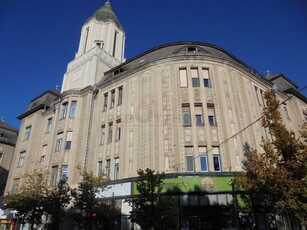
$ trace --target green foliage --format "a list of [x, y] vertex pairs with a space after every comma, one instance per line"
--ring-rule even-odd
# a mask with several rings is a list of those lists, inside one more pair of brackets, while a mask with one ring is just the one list
[[177, 229], [178, 224], [177, 222], [179, 213], [179, 209], [178, 205], [175, 200], [169, 199], [161, 196], [161, 192], [163, 188], [164, 182], [163, 182], [165, 177], [164, 173], [158, 174], [160, 173], [155, 174], [155, 171], [147, 168], [146, 170], [139, 169], [138, 172], [139, 177], [137, 181], [137, 189], [139, 193], [137, 196], [127, 199], [127, 202], [134, 208], [131, 212], [131, 219], [140, 225], [144, 230], [151, 229]]
[[105, 226], [110, 216], [111, 211], [112, 207], [96, 197], [96, 195], [99, 191], [104, 189], [105, 183], [106, 182], [103, 175], [96, 176], [91, 172], [82, 172], [82, 181], [79, 183], [78, 188], [74, 189], [72, 192], [74, 206], [73, 208], [79, 211], [73, 215], [74, 220], [82, 227], [86, 229], [92, 229], [93, 225], [101, 226]]
[[62, 220], [65, 218], [66, 214], [66, 209], [71, 199], [71, 193], [70, 195], [71, 190], [67, 182], [68, 181], [59, 181], [57, 185], [54, 189], [50, 190], [48, 194], [45, 198], [45, 211], [47, 216], [49, 220], [51, 229], [55, 230], [59, 229], [59, 226]]
[[7, 208], [9, 208], [17, 211], [16, 216], [20, 223], [29, 223], [32, 229], [34, 229], [34, 226], [40, 226], [42, 223], [42, 216], [44, 215], [45, 199], [48, 193], [48, 190], [46, 185], [47, 179], [47, 175], [48, 175], [47, 171], [41, 168], [39, 168], [34, 170], [32, 174], [28, 174], [26, 177], [27, 181], [24, 186], [20, 188], [20, 189], [17, 193], [8, 195], [7, 200], [8, 200], [8, 204]]
[[262, 120], [262, 126], [269, 131], [270, 139], [266, 139], [262, 138], [262, 143], [263, 153], [259, 153], [254, 149], [250, 149], [247, 145], [245, 148], [245, 154], [247, 158], [243, 163], [245, 172], [241, 177], [236, 179], [235, 183], [249, 193], [257, 203], [267, 204], [273, 207], [276, 212], [285, 214], [306, 224], [307, 216], [307, 182], [306, 178], [307, 166], [307, 147], [306, 143], [307, 137], [306, 123], [302, 126], [301, 138], [296, 138], [295, 134], [288, 131], [283, 123], [281, 115], [279, 111], [279, 102], [273, 92], [266, 92], [264, 96], [266, 100], [266, 106], [264, 109], [264, 116]]

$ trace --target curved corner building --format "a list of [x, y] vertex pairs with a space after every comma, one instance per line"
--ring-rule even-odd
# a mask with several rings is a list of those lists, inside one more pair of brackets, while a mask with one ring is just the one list
[[150, 168], [167, 174], [166, 185], [170, 188], [175, 185], [181, 189], [178, 200], [184, 211], [185, 220], [191, 228], [195, 215], [199, 222], [215, 226], [220, 223], [224, 212], [217, 207], [225, 205], [232, 205], [232, 191], [230, 182], [235, 172], [242, 171], [243, 146], [247, 144], [253, 148], [261, 151], [261, 137], [267, 138], [268, 134], [257, 119], [261, 116], [264, 103], [263, 92], [274, 87], [280, 101], [288, 100], [279, 107], [288, 130], [298, 133], [299, 127], [307, 117], [306, 97], [298, 92], [298, 86], [282, 74], [272, 75], [264, 77], [252, 68], [221, 48], [201, 42], [179, 42], [158, 46], [136, 57], [126, 61], [124, 57], [125, 34], [108, 0], [82, 27], [79, 48], [74, 60], [69, 63], [63, 81], [61, 92], [54, 90], [47, 91], [32, 100], [28, 110], [19, 116], [22, 122], [8, 181], [6, 191], [14, 191], [24, 183], [24, 175], [30, 172], [39, 165], [48, 167], [50, 174], [50, 186], [55, 186], [59, 179], [66, 179], [72, 187], [80, 181], [78, 168], [97, 173], [103, 172], [111, 180], [107, 190], [98, 196], [113, 197], [121, 208], [122, 218], [119, 228], [128, 229], [125, 215], [129, 215], [130, 206], [123, 202], [123, 198], [135, 194], [134, 179], [137, 175], [136, 170]]

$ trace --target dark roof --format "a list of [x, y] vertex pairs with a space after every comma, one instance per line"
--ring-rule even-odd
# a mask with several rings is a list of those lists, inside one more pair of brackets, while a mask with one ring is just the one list
[[198, 42], [188, 41], [180, 42], [170, 43], [156, 47], [145, 52], [110, 70], [106, 72], [104, 77], [100, 84], [103, 84], [111, 80], [114, 80], [114, 76], [120, 73], [135, 69], [140, 66], [148, 63], [168, 58], [176, 57], [184, 59], [192, 58], [196, 56], [211, 59], [209, 58], [219, 59], [222, 61], [228, 61], [240, 66], [255, 76], [267, 80], [254, 69], [249, 66], [225, 50], [219, 47], [210, 44]]
[[94, 18], [98, 21], [103, 21], [105, 22], [110, 20], [114, 22], [121, 30], [122, 28], [122, 27], [114, 12], [111, 7], [111, 5], [109, 1], [107, 1], [103, 6], [94, 13], [92, 17], [89, 18], [86, 22]]
[[56, 90], [48, 90], [31, 100], [30, 106], [28, 108], [26, 112], [18, 116], [18, 119], [22, 119], [27, 116], [41, 109], [49, 109], [51, 105], [54, 101], [60, 97], [60, 92]]
[[9, 144], [7, 145], [15, 146], [17, 140], [18, 130], [19, 129], [14, 128], [3, 121], [0, 120], [0, 143]]

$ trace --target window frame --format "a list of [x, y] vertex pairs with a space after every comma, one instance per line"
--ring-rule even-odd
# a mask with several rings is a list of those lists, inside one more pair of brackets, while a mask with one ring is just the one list
[[187, 88], [189, 84], [188, 83], [187, 68], [179, 68], [179, 73], [180, 87], [183, 88]]
[[26, 151], [23, 151], [19, 153], [19, 157], [17, 165], [17, 167], [23, 167], [24, 163], [25, 163], [25, 159]]
[[[192, 125], [191, 116], [191, 111], [190, 104], [182, 104], [182, 119], [183, 125], [184, 127], [188, 127]], [[185, 119], [188, 118], [187, 120]]]
[[67, 115], [68, 106], [68, 102], [64, 102], [63, 104], [62, 102], [61, 115], [60, 119], [65, 119]]
[[[191, 68], [191, 74], [192, 86], [193, 88], [200, 87], [199, 74], [198, 68]], [[194, 71], [196, 71], [196, 75], [194, 75]]]
[[31, 126], [27, 126], [25, 129], [25, 131], [23, 141], [26, 141], [30, 139], [31, 132], [32, 126], [30, 125]]
[[77, 101], [71, 101], [70, 112], [69, 117], [71, 118], [75, 118], [76, 114], [77, 105]]

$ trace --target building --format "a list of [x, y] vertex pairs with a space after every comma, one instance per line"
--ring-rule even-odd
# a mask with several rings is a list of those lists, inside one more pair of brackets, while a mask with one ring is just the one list
[[[27, 111], [20, 115], [21, 125], [14, 156], [5, 192], [14, 191], [24, 183], [24, 175], [31, 172], [35, 167], [46, 166], [50, 173], [50, 186], [55, 186], [60, 179], [66, 179], [71, 186], [76, 186], [79, 181], [79, 168], [97, 173], [104, 172], [111, 181], [107, 191], [102, 196], [107, 197], [114, 196], [120, 203], [123, 215], [128, 215], [130, 209], [121, 198], [135, 194], [132, 178], [138, 175], [135, 170], [149, 168], [167, 173], [174, 180], [169, 180], [169, 185], [176, 183], [198, 185], [200, 190], [206, 191], [206, 201], [201, 203], [201, 195], [189, 194], [189, 189], [183, 191], [184, 195], [180, 196], [182, 206], [187, 206], [186, 210], [187, 216], [199, 218], [203, 223], [217, 224], [220, 210], [210, 209], [210, 218], [206, 217], [206, 213], [194, 213], [195, 207], [223, 205], [231, 203], [232, 195], [231, 187], [229, 183], [234, 173], [242, 170], [243, 146], [246, 142], [253, 148], [260, 150], [261, 137], [267, 137], [267, 133], [256, 120], [261, 116], [264, 103], [263, 92], [274, 87], [280, 101], [288, 100], [280, 107], [286, 126], [296, 134], [306, 117], [306, 98], [298, 90], [298, 86], [282, 74], [263, 76], [251, 67], [221, 48], [201, 42], [180, 42], [162, 45], [145, 52], [127, 61], [124, 59], [125, 33], [108, 1], [82, 26], [79, 47], [74, 60], [68, 63], [61, 90], [49, 90], [33, 99]], [[121, 229], [126, 229], [126, 221], [122, 219]], [[186, 218], [191, 226], [192, 219]]]
[[0, 196], [2, 196], [4, 192], [5, 186], [7, 180], [8, 172], [9, 172], [13, 156], [15, 146], [17, 139], [18, 133], [18, 129], [16, 129], [7, 124], [4, 120], [3, 118], [1, 121], [0, 119]]

